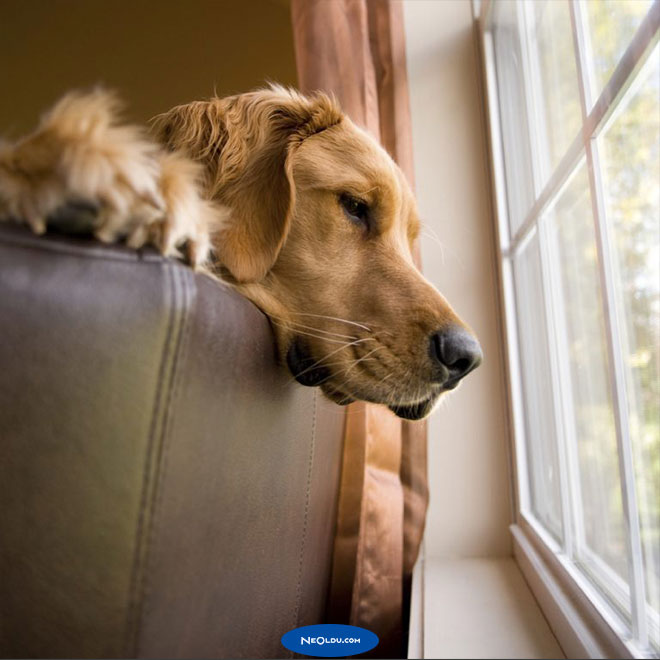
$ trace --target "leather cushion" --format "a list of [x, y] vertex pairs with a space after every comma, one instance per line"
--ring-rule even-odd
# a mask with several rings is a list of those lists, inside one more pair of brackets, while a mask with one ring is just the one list
[[19, 227], [1, 226], [0, 231], [0, 551], [0, 652], [1, 656], [102, 657], [282, 657], [281, 635], [292, 627], [324, 621], [340, 467], [343, 410], [297, 384], [276, 362], [269, 322], [252, 304], [216, 281], [153, 253], [55, 236], [35, 237]]

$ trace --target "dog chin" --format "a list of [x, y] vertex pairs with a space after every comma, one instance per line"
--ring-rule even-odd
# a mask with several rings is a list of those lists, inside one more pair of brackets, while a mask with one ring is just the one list
[[[434, 396], [426, 400], [414, 404], [398, 405], [388, 405], [387, 407], [400, 418], [411, 421], [416, 421], [426, 418], [435, 408], [439, 396]], [[321, 389], [326, 397], [338, 405], [347, 405], [360, 399], [377, 404], [384, 404], [376, 399], [369, 399], [362, 397], [355, 398], [352, 396], [335, 390], [322, 384]]]
[[418, 403], [413, 404], [394, 406], [388, 406], [390, 410], [399, 417], [406, 420], [417, 421], [428, 417], [435, 408], [438, 396], [434, 396]]
[[356, 402], [358, 400], [352, 396], [345, 393], [339, 391], [327, 386], [321, 385], [321, 389], [324, 395], [331, 401], [338, 405], [343, 406]]

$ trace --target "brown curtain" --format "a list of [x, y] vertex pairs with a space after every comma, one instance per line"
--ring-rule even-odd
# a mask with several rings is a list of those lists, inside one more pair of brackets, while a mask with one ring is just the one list
[[[423, 532], [428, 496], [426, 477], [426, 428], [424, 422], [404, 423], [383, 407], [360, 402], [347, 407], [342, 475], [339, 499], [328, 620], [335, 623], [348, 623], [370, 629], [380, 637], [380, 643], [374, 652], [377, 657], [405, 657], [410, 580]], [[413, 186], [414, 182], [402, 4], [389, 0], [292, 0], [292, 15], [299, 85], [302, 91], [322, 90], [335, 94], [347, 114], [379, 140], [401, 167]]]

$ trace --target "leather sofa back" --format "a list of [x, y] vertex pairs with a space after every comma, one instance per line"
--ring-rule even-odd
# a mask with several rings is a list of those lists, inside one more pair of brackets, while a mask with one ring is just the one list
[[285, 657], [279, 639], [294, 626], [323, 622], [328, 589], [342, 446], [343, 410], [320, 398], [318, 391], [300, 387], [276, 364], [269, 322], [251, 303], [211, 279], [155, 254], [59, 237], [35, 237], [18, 227], [2, 226], [0, 234], [0, 653], [4, 657]]

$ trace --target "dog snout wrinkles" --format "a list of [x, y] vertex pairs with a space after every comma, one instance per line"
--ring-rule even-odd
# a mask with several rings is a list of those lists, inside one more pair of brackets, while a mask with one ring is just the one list
[[482, 350], [476, 338], [467, 330], [459, 326], [454, 325], [432, 334], [430, 338], [430, 357], [436, 369], [436, 380], [442, 383], [445, 389], [451, 389], [456, 386], [461, 379], [478, 366], [482, 360]]

